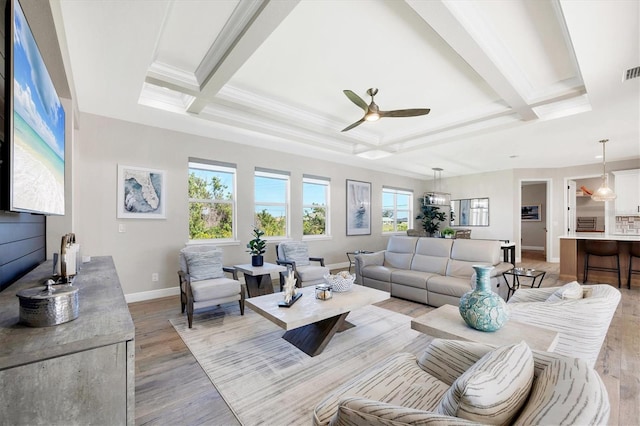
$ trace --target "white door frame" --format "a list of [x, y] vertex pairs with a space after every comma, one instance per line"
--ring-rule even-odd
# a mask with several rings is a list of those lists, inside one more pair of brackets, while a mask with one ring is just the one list
[[[564, 177], [564, 186], [565, 190], [569, 184], [569, 181], [573, 180], [574, 181], [582, 179], [599, 178], [603, 176], [600, 174], [593, 174], [589, 175], [585, 175], [569, 177]], [[569, 205], [568, 195], [566, 189], [564, 192], [563, 226], [563, 234], [566, 234], [566, 230], [568, 229], [568, 224], [566, 212]], [[610, 221], [609, 214], [609, 203], [603, 202], [604, 206], [605, 234], [609, 232]]]
[[[546, 183], [545, 218], [545, 237], [546, 257], [546, 261], [550, 263], [553, 258], [552, 253], [553, 246], [551, 244], [552, 229], [550, 229], [550, 221], [553, 210], [552, 207], [553, 179], [551, 178], [519, 178], [518, 193], [518, 204], [520, 208], [517, 214], [519, 218], [522, 205], [522, 186], [524, 182]], [[520, 262], [522, 257], [521, 254], [522, 239], [521, 232], [521, 220], [517, 219], [517, 251], [519, 255]]]

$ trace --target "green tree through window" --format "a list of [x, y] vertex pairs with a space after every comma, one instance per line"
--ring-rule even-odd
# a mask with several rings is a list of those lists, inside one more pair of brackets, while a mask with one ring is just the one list
[[232, 239], [234, 235], [234, 207], [235, 203], [234, 196], [235, 172], [234, 168], [216, 166], [189, 162], [189, 236], [190, 240], [214, 239]]
[[329, 203], [329, 180], [324, 178], [316, 178], [305, 176], [303, 179], [303, 235], [329, 235], [328, 221]]

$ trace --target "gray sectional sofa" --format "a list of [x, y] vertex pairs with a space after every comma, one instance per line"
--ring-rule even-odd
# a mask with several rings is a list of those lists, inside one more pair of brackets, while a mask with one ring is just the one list
[[475, 272], [471, 265], [486, 264], [495, 266], [491, 273], [491, 285], [493, 290], [506, 299], [508, 289], [502, 278], [502, 272], [512, 269], [513, 265], [501, 261], [501, 242], [496, 240], [448, 239], [424, 237], [390, 236], [386, 250], [373, 253], [356, 255], [356, 283], [389, 292], [393, 296], [437, 307], [446, 304], [458, 305], [460, 297], [475, 286]]

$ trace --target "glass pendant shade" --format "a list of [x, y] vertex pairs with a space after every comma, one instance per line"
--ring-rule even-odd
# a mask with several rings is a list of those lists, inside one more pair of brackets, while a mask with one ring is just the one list
[[605, 145], [608, 139], [604, 139], [599, 141], [602, 145], [603, 151], [603, 166], [602, 183], [600, 187], [592, 194], [591, 198], [595, 201], [600, 201], [604, 202], [614, 200], [617, 196], [612, 189], [608, 188], [608, 181], [606, 172], [605, 151]]

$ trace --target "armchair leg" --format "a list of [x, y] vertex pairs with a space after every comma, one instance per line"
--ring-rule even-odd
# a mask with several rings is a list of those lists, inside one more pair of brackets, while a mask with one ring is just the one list
[[192, 328], [193, 316], [193, 304], [188, 304], [187, 307], [188, 326], [188, 328]]
[[241, 298], [239, 301], [239, 303], [241, 315], [244, 315], [245, 296], [245, 288], [243, 285], [241, 288]]

